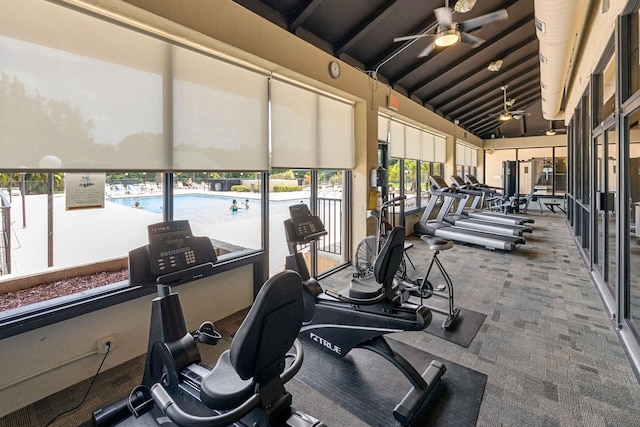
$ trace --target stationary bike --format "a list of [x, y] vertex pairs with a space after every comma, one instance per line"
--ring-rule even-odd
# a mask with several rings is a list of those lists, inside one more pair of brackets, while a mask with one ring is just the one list
[[[323, 423], [292, 408], [292, 397], [283, 386], [301, 369], [303, 356], [302, 347], [297, 339], [304, 313], [302, 283], [299, 275], [291, 271], [284, 271], [273, 276], [262, 286], [249, 312], [233, 339], [230, 349], [222, 353], [213, 369], [202, 364], [196, 342], [215, 345], [221, 337], [211, 322], [206, 322], [194, 333], [188, 333], [178, 295], [170, 291], [170, 285], [189, 281], [213, 274], [213, 265], [217, 260], [210, 238], [192, 236], [187, 221], [172, 221], [149, 226], [150, 244], [129, 252], [130, 281], [132, 285], [157, 285], [158, 297], [153, 300], [148, 348], [142, 384], [133, 391], [125, 406], [137, 417], [142, 412], [149, 410], [150, 400], [143, 397], [149, 394], [156, 407], [151, 410], [157, 420], [168, 417], [176, 426], [229, 426], [263, 427], [270, 426], [309, 427], [327, 427]], [[95, 411], [94, 416], [105, 422], [103, 414], [116, 412], [111, 406], [107, 411]], [[115, 408], [124, 406], [120, 401]], [[140, 398], [132, 402], [131, 396]]]
[[421, 375], [405, 358], [393, 351], [383, 336], [395, 332], [423, 330], [429, 325], [432, 315], [429, 309], [409, 302], [410, 294], [401, 282], [393, 280], [403, 255], [404, 247], [404, 229], [400, 227], [392, 229], [373, 265], [373, 274], [363, 278], [352, 278], [349, 288], [338, 292], [323, 290], [318, 281], [310, 276], [303, 255], [297, 248], [319, 239], [327, 233], [320, 218], [312, 215], [305, 204], [290, 206], [291, 218], [284, 221], [290, 255], [286, 259], [286, 268], [299, 272], [304, 284], [304, 299], [305, 311], [300, 337], [335, 357], [343, 357], [354, 348], [366, 349], [382, 356], [400, 370], [411, 383], [412, 387], [393, 411], [394, 418], [403, 425], [411, 425], [418, 410], [446, 370], [445, 365], [433, 360]]
[[[442, 328], [446, 330], [450, 328], [460, 313], [460, 309], [454, 305], [454, 294], [453, 285], [450, 277], [438, 257], [439, 252], [450, 249], [454, 246], [453, 241], [433, 236], [423, 235], [419, 237], [433, 252], [428, 267], [424, 276], [412, 279], [407, 276], [403, 279], [406, 287], [411, 294], [420, 298], [420, 303], [422, 306], [423, 300], [433, 296], [441, 298], [447, 299], [448, 303], [447, 311], [437, 307], [429, 306], [430, 310], [447, 316], [442, 324]], [[435, 263], [446, 283], [434, 287], [429, 277]]]
[[[435, 306], [428, 306], [432, 311], [446, 315], [441, 327], [446, 330], [450, 328], [455, 321], [460, 311], [454, 304], [454, 293], [452, 281], [437, 256], [442, 251], [450, 249], [454, 246], [452, 241], [433, 236], [421, 235], [421, 239], [433, 252], [424, 277], [411, 278], [408, 274], [407, 263], [415, 270], [417, 270], [406, 251], [414, 245], [405, 243], [403, 255], [396, 274], [396, 279], [403, 282], [407, 291], [420, 298], [420, 305], [424, 305], [424, 300], [433, 296], [448, 299], [448, 306], [447, 311]], [[388, 230], [392, 228], [387, 218], [388, 207], [399, 201], [404, 200], [406, 196], [399, 196], [383, 203], [380, 212], [376, 214], [377, 222], [377, 231], [376, 235], [367, 236], [359, 243], [356, 249], [356, 254], [354, 278], [362, 278], [372, 274], [374, 263], [387, 236]], [[434, 264], [438, 267], [446, 283], [434, 287], [429, 278]]]

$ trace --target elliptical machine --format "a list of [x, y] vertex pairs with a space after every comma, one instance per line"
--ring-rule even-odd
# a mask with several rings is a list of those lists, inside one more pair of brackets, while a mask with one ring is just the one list
[[[274, 275], [262, 286], [250, 310], [231, 343], [230, 349], [222, 353], [213, 369], [202, 364], [196, 341], [214, 346], [221, 337], [211, 322], [206, 322], [194, 333], [188, 333], [178, 295], [170, 291], [170, 285], [194, 280], [213, 274], [213, 266], [217, 259], [210, 239], [206, 237], [193, 237], [187, 221], [170, 221], [149, 226], [150, 244], [129, 252], [130, 284], [135, 285], [157, 285], [158, 297], [153, 300], [148, 348], [142, 384], [131, 392], [130, 397], [150, 395], [156, 405], [152, 410], [156, 419], [167, 416], [177, 426], [237, 426], [256, 427], [277, 426], [300, 427], [327, 427], [323, 423], [291, 408], [292, 397], [283, 387], [302, 367], [303, 351], [297, 337], [303, 319], [304, 309], [301, 278], [296, 272], [286, 271]], [[135, 402], [126, 401], [126, 406], [136, 417], [153, 406], [151, 400], [142, 398]], [[109, 424], [104, 417], [105, 411], [95, 411], [94, 422], [98, 416], [101, 425]], [[119, 403], [109, 408], [108, 413], [114, 414], [113, 408], [122, 408], [123, 404]]]
[[405, 358], [393, 351], [383, 336], [395, 332], [423, 330], [429, 325], [432, 315], [429, 309], [409, 302], [410, 294], [401, 281], [393, 280], [404, 253], [404, 227], [395, 227], [389, 234], [375, 261], [372, 275], [362, 278], [352, 278], [349, 288], [338, 292], [323, 290], [318, 281], [310, 276], [302, 253], [298, 250], [299, 246], [318, 240], [327, 233], [319, 217], [311, 215], [306, 204], [298, 204], [290, 207], [291, 218], [284, 221], [290, 255], [286, 259], [286, 268], [297, 271], [303, 279], [305, 312], [300, 337], [321, 348], [335, 357], [343, 357], [354, 348], [367, 349], [382, 356], [400, 370], [411, 383], [412, 387], [393, 411], [394, 418], [403, 425], [411, 425], [418, 410], [447, 369], [443, 364], [434, 360], [421, 375]]

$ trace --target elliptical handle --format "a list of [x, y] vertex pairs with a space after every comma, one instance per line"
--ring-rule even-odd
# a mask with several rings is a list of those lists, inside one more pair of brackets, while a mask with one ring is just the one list
[[404, 200], [407, 198], [406, 195], [402, 195], [404, 196], [398, 196], [391, 199], [383, 203], [383, 207], [385, 207], [394, 204], [399, 201]]

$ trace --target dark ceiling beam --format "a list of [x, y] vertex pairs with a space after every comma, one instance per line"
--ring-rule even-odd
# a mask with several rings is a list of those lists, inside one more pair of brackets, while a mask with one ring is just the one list
[[[489, 39], [473, 50], [473, 54], [461, 58], [452, 64], [447, 65], [447, 68], [452, 69], [458, 67], [468, 61], [476, 55], [480, 54], [484, 50], [490, 48], [492, 44], [498, 42], [523, 26], [533, 22], [534, 18], [533, 12]], [[409, 65], [393, 76], [387, 76], [392, 86], [401, 80], [410, 75], [414, 72], [419, 70], [424, 63], [424, 59], [418, 58], [421, 60], [415, 60]], [[431, 81], [435, 78], [439, 76], [440, 70], [433, 70], [435, 71], [425, 77], [423, 81], [427, 80]], [[494, 60], [501, 59], [501, 58], [494, 58]]]
[[[468, 122], [469, 117], [473, 117], [486, 113], [491, 114], [495, 112], [498, 113], [504, 109], [504, 101], [502, 92], [498, 93], [496, 92], [494, 100], [489, 102], [484, 102], [480, 105], [466, 111], [455, 117], [462, 122]], [[507, 90], [507, 97], [516, 99], [516, 105], [520, 104], [519, 99], [532, 93], [536, 93], [540, 96], [540, 83], [539, 76], [536, 76], [535, 78], [518, 86], [516, 90], [512, 89], [511, 91]], [[512, 109], [516, 109], [515, 105]]]
[[288, 24], [288, 30], [293, 33], [294, 33], [314, 11], [320, 4], [323, 0], [305, 0], [300, 2], [292, 14], [292, 18]]
[[[438, 88], [438, 92], [445, 92], [449, 90], [487, 68], [487, 64], [483, 64], [471, 70], [454, 80], [449, 81], [447, 85], [443, 88]], [[520, 43], [513, 45], [493, 57], [495, 58], [505, 58], [506, 56], [518, 51], [530, 43], [537, 43], [538, 39], [535, 34], [528, 37]], [[414, 96], [420, 90], [427, 86], [433, 80], [429, 79], [425, 79], [416, 85], [408, 90], [410, 96]], [[429, 93], [419, 97], [423, 99], [427, 99], [432, 95]]]
[[[496, 86], [490, 90], [486, 91], [482, 95], [474, 96], [473, 100], [455, 110], [445, 112], [440, 110], [446, 117], [463, 121], [468, 117], [475, 115], [479, 112], [485, 111], [490, 106], [498, 106], [498, 101], [501, 99], [499, 106], [503, 108], [503, 102], [502, 94], [498, 95], [499, 86], [500, 82], [495, 82]], [[538, 90], [540, 86], [539, 74], [537, 70], [533, 70], [528, 74], [523, 74], [520, 79], [511, 81], [513, 87], [517, 87], [522, 90]], [[513, 98], [512, 93], [508, 93], [508, 98]]]
[[451, 109], [441, 108], [437, 109], [447, 116], [457, 119], [469, 113], [485, 108], [488, 102], [495, 101], [498, 96], [498, 91], [502, 85], [508, 82], [510, 87], [516, 87], [520, 88], [524, 85], [529, 85], [534, 81], [539, 87], [540, 83], [540, 71], [535, 67], [527, 70], [517, 77], [506, 79], [496, 79], [483, 83], [481, 87], [482, 92], [478, 93], [474, 92], [466, 93], [460, 96], [462, 102], [454, 102], [459, 107]]
[[[469, 116], [477, 113], [481, 111], [485, 111], [489, 106], [498, 105], [502, 106], [503, 102], [503, 97], [499, 86], [507, 82], [506, 81], [494, 81], [489, 89], [480, 94], [472, 94], [474, 99], [462, 105], [456, 109], [447, 111], [438, 110], [447, 116], [463, 121]], [[514, 88], [524, 91], [532, 89], [539, 89], [540, 85], [540, 78], [538, 69], [533, 69], [512, 80], [508, 81], [512, 90], [510, 93], [508, 90], [508, 96], [511, 97]]]
[[[508, 67], [508, 69], [499, 74], [492, 73], [484, 80], [475, 84], [476, 88], [482, 87], [499, 79], [504, 82], [516, 79], [509, 76], [514, 73], [518, 73], [519, 76], [523, 75], [535, 70], [539, 71], [539, 55], [537, 50], [530, 54], [519, 59], [515, 62], [504, 66], [504, 68]], [[440, 101], [438, 104], [431, 104], [435, 108], [440, 110], [442, 109], [451, 111], [455, 111], [455, 107], [461, 104], [468, 106], [469, 104], [460, 100], [459, 94]], [[474, 99], [482, 98], [490, 92], [495, 90], [495, 87], [491, 87], [484, 92], [474, 95]], [[527, 67], [523, 70], [518, 69], [519, 66], [527, 64], [527, 62], [531, 62], [531, 66]], [[453, 89], [455, 87], [448, 87], [440, 92], [443, 92]]]
[[[498, 116], [491, 114], [467, 127], [470, 131], [476, 135], [482, 134], [484, 130], [485, 131], [494, 127], [498, 127], [501, 123]], [[523, 104], [536, 101], [539, 97], [539, 94], [535, 93], [530, 95], [523, 101]], [[516, 108], [513, 109], [516, 110]]]
[[[489, 112], [485, 115], [478, 116], [478, 119], [470, 122], [468, 121], [462, 123], [466, 123], [468, 129], [475, 133], [479, 130], [481, 130], [486, 126], [492, 122], [499, 122], [499, 113], [504, 109], [500, 107], [500, 110], [496, 110]], [[527, 103], [534, 102], [539, 98], [539, 93], [530, 93], [525, 97], [521, 97], [523, 104]], [[518, 110], [523, 108], [513, 108], [510, 110]]]
[[337, 57], [348, 50], [352, 46], [363, 38], [380, 22], [385, 18], [392, 13], [392, 7], [397, 0], [388, 0], [355, 26], [349, 34], [339, 40], [335, 44], [335, 56]]

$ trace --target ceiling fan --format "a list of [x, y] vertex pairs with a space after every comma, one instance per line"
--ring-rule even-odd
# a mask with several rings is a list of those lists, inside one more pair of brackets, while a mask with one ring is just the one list
[[566, 133], [566, 128], [554, 128], [553, 121], [554, 120], [549, 120], [549, 127], [545, 132], [546, 135], [548, 136], [552, 136], [557, 134], [558, 133]]
[[[485, 25], [499, 20], [503, 20], [508, 18], [507, 10], [503, 9], [461, 22], [453, 22], [453, 14], [456, 12], [462, 13], [470, 11], [475, 4], [476, 0], [458, 0], [452, 9], [449, 6], [449, 1], [445, 0], [445, 7], [438, 8], [434, 10], [437, 22], [423, 33], [414, 35], [398, 37], [394, 38], [394, 42], [413, 40], [425, 37], [434, 37], [434, 41], [419, 53], [418, 57], [423, 57], [427, 56], [437, 47], [447, 47], [455, 44], [461, 41], [474, 49], [485, 41], [467, 32]], [[430, 32], [435, 29], [435, 33]]]
[[515, 99], [511, 98], [507, 98], [507, 85], [503, 85], [501, 88], [503, 92], [503, 111], [491, 115], [498, 116], [499, 120], [504, 122], [508, 121], [512, 119], [520, 120], [523, 116], [531, 114], [523, 110], [509, 110], [515, 103]]

